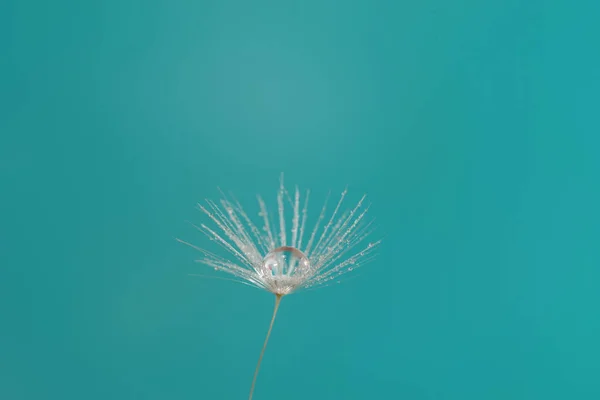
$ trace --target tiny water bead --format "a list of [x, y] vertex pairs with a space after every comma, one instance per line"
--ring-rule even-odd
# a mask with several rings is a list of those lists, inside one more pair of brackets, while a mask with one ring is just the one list
[[263, 273], [274, 277], [281, 276], [294, 276], [306, 274], [310, 269], [310, 263], [307, 257], [299, 250], [293, 247], [288, 246], [284, 246], [276, 249], [267, 254], [263, 261]]
[[311, 272], [311, 267], [309, 259], [301, 251], [296, 248], [288, 246], [284, 246], [273, 250], [264, 257], [261, 267], [258, 271], [264, 281], [271, 292], [280, 295], [285, 295], [294, 291], [305, 282], [306, 278]]

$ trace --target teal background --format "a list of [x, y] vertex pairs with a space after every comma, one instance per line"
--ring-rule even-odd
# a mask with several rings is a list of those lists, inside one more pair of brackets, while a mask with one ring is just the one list
[[0, 5], [0, 399], [245, 399], [272, 310], [273, 296], [231, 282], [187, 276], [215, 272], [193, 263], [197, 253], [173, 240], [178, 237], [209, 247], [210, 243], [184, 221], [205, 221], [193, 205], [205, 198], [219, 199], [218, 187], [233, 191], [251, 213], [257, 213], [254, 195], [259, 192], [273, 204], [281, 170], [289, 183], [312, 189], [311, 215], [314, 219], [329, 188], [336, 194], [348, 183], [352, 201], [368, 192], [384, 241], [377, 260], [344, 284], [284, 298], [259, 378], [255, 399], [600, 399], [599, 235], [600, 221], [598, 94], [600, 90], [598, 2], [498, 1], [233, 2], [108, 0], [99, 2], [58, 0], [53, 2], [4, 0]]

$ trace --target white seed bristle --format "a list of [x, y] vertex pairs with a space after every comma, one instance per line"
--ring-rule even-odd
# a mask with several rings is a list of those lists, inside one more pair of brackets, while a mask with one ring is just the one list
[[[235, 262], [223, 258], [184, 241], [179, 241], [199, 251], [202, 255], [198, 261], [219, 271], [224, 271], [242, 280], [240, 282], [283, 296], [302, 289], [318, 287], [324, 285], [346, 273], [355, 270], [374, 257], [374, 251], [381, 241], [372, 241], [361, 245], [372, 232], [373, 220], [365, 221], [369, 206], [364, 206], [366, 196], [362, 197], [350, 211], [342, 212], [341, 208], [348, 191], [344, 191], [322, 230], [321, 225], [326, 216], [328, 196], [305, 246], [303, 238], [308, 218], [308, 204], [310, 192], [306, 191], [302, 207], [300, 190], [296, 187], [292, 198], [285, 188], [282, 173], [277, 198], [279, 231], [275, 233], [272, 226], [266, 203], [258, 195], [259, 215], [262, 219], [262, 230], [255, 224], [237, 200], [229, 200], [224, 194], [219, 203], [207, 200], [206, 205], [198, 204], [199, 209], [208, 217], [220, 232], [203, 224], [194, 227], [204, 233], [211, 241], [214, 241], [232, 255]], [[289, 237], [286, 231], [284, 197], [286, 197], [293, 210]], [[271, 254], [282, 252], [278, 257], [283, 257], [274, 261]], [[270, 269], [264, 269], [268, 260]], [[351, 251], [360, 245], [359, 251]], [[280, 268], [282, 263], [288, 268]]]

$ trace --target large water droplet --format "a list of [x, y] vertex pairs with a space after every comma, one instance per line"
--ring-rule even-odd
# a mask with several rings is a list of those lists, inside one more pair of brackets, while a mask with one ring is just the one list
[[268, 276], [300, 276], [310, 272], [310, 263], [307, 257], [299, 250], [293, 247], [288, 246], [284, 246], [276, 249], [267, 254], [263, 261], [262, 268], [264, 274]]

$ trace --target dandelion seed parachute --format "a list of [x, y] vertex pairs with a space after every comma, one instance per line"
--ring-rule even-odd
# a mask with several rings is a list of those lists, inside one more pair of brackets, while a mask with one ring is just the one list
[[[258, 195], [259, 215], [262, 220], [262, 232], [237, 201], [228, 199], [224, 194], [219, 203], [207, 200], [205, 205], [198, 203], [198, 207], [212, 222], [213, 227], [203, 224], [195, 227], [227, 251], [231, 257], [227, 259], [184, 241], [179, 241], [199, 251], [202, 255], [198, 262], [233, 275], [238, 282], [271, 292], [277, 297], [270, 326], [256, 367], [249, 398], [251, 400], [259, 369], [282, 297], [301, 290], [324, 286], [346, 273], [354, 270], [373, 258], [375, 249], [381, 240], [363, 244], [373, 231], [373, 220], [366, 221], [369, 206], [365, 206], [366, 195], [349, 211], [341, 211], [348, 190], [343, 191], [331, 215], [326, 219], [327, 205], [326, 201], [306, 242], [305, 238], [310, 192], [305, 191], [303, 204], [300, 210], [301, 195], [297, 186], [292, 197], [285, 188], [282, 174], [277, 199], [278, 229], [271, 224], [272, 218], [263, 199]], [[293, 213], [289, 233], [286, 227], [285, 210], [286, 201], [291, 206]]]

